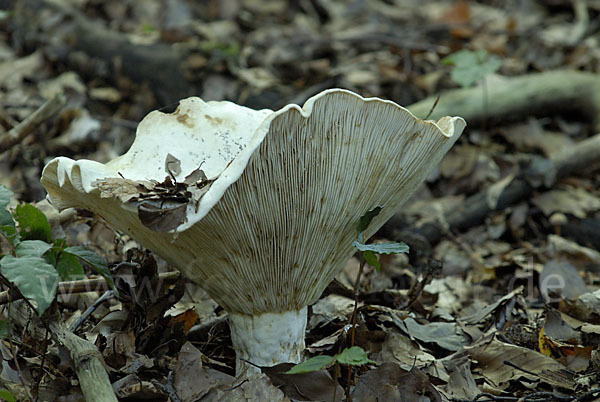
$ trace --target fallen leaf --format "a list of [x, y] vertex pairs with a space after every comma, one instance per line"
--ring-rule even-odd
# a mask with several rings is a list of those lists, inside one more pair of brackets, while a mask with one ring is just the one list
[[562, 365], [553, 359], [538, 352], [522, 347], [501, 342], [491, 336], [466, 349], [470, 357], [477, 362], [482, 371], [482, 375], [495, 387], [507, 388], [509, 381], [522, 377], [527, 378], [529, 382], [540, 381], [559, 387], [572, 390], [576, 387], [573, 378], [573, 374]]
[[166, 232], [174, 229], [186, 221], [186, 213], [187, 203], [166, 203], [160, 202], [144, 201], [138, 205], [138, 216], [141, 222], [148, 228], [157, 232]]
[[[288, 398], [305, 401], [339, 401], [343, 400], [345, 393], [342, 387], [336, 383], [326, 370], [321, 370], [304, 373], [294, 374], [283, 374], [295, 365], [287, 362], [276, 366], [262, 368], [263, 372], [269, 377], [274, 386], [282, 390]], [[335, 393], [335, 399], [332, 398]]]
[[362, 374], [359, 378], [355, 389], [352, 395], [352, 400], [356, 402], [399, 401], [407, 402], [428, 400], [435, 401], [442, 401], [442, 397], [429, 380], [426, 374], [417, 369], [413, 369], [409, 371], [402, 369], [397, 363], [384, 363], [379, 367]]
[[172, 154], [168, 153], [165, 160], [165, 168], [166, 172], [170, 175], [173, 180], [181, 173], [181, 164], [180, 160], [173, 156]]

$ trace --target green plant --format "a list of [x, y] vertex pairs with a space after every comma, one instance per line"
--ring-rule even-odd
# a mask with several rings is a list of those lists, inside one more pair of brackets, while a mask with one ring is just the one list
[[407, 253], [409, 249], [408, 245], [402, 242], [396, 243], [366, 244], [364, 243], [363, 234], [371, 222], [379, 213], [382, 209], [382, 207], [376, 207], [361, 217], [357, 225], [357, 238], [352, 244], [356, 249], [362, 253], [362, 258], [370, 265], [374, 267], [379, 271], [381, 266], [375, 254], [388, 254]]
[[[64, 239], [52, 240], [51, 227], [45, 215], [33, 205], [27, 204], [17, 206], [13, 214], [7, 207], [13, 192], [0, 185], [0, 236], [5, 238], [10, 253], [1, 256], [0, 263], [0, 272], [5, 279], [17, 288], [26, 299], [35, 302], [38, 314], [41, 315], [50, 305], [56, 296], [59, 280], [65, 280], [81, 279], [84, 275], [84, 271], [81, 261], [87, 263], [91, 269], [103, 277], [111, 288], [115, 287], [105, 260], [84, 247], [79, 246], [69, 247]], [[5, 324], [1, 325], [0, 330], [4, 329], [0, 335], [6, 335]]]
[[451, 78], [459, 85], [464, 88], [469, 87], [482, 80], [482, 87], [484, 107], [484, 112], [482, 122], [483, 129], [485, 128], [487, 118], [488, 102], [486, 78], [489, 74], [496, 72], [501, 66], [502, 62], [498, 56], [490, 55], [487, 51], [483, 50], [472, 51], [464, 49], [452, 54], [442, 59], [442, 63], [453, 66], [451, 73]]
[[8, 390], [4, 389], [0, 389], [0, 399], [6, 402], [15, 402], [15, 399], [13, 395]]
[[286, 372], [284, 374], [297, 374], [317, 371], [332, 365], [336, 363], [353, 365], [376, 364], [376, 362], [369, 359], [366, 352], [360, 346], [354, 346], [349, 348], [345, 348], [342, 352], [333, 356], [321, 355], [316, 356], [296, 365]]
[[500, 58], [494, 55], [490, 55], [487, 51], [483, 50], [472, 51], [464, 49], [451, 54], [443, 59], [442, 63], [453, 67], [451, 71], [451, 76], [452, 80], [462, 87], [469, 87], [482, 80], [488, 75], [497, 71], [502, 65]]
[[354, 346], [357, 308], [358, 304], [358, 287], [365, 263], [375, 267], [378, 272], [382, 268], [377, 258], [376, 254], [388, 254], [405, 253], [409, 251], [409, 246], [402, 242], [396, 243], [366, 244], [364, 238], [364, 232], [369, 226], [372, 221], [381, 211], [383, 207], [376, 207], [363, 215], [359, 220], [356, 227], [357, 233], [356, 239], [352, 244], [357, 250], [361, 252], [361, 262], [359, 272], [357, 276], [354, 288], [355, 301], [353, 314], [351, 320], [352, 324], [351, 331], [351, 346], [342, 350], [341, 352], [333, 356], [321, 355], [315, 356], [303, 362], [296, 365], [284, 374], [296, 374], [317, 371], [333, 364], [344, 364], [355, 365], [374, 364], [375, 362], [369, 359], [367, 353], [360, 346]]

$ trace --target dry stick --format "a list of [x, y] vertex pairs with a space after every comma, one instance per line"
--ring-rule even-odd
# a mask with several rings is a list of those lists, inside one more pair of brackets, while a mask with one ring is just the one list
[[[92, 292], [104, 292], [110, 289], [105, 279], [103, 278], [95, 278], [89, 279], [59, 282], [57, 294], [60, 296], [67, 296], [73, 294]], [[22, 299], [22, 295], [13, 294], [11, 299], [10, 290], [0, 292], [0, 306], [16, 300]], [[179, 272], [171, 271], [173, 272], [160, 273], [159, 278], [167, 282], [176, 281], [180, 276]]]
[[44, 376], [44, 366], [46, 357], [48, 350], [48, 334], [50, 331], [49, 327], [46, 327], [46, 331], [44, 336], [42, 350], [42, 356], [40, 364], [40, 371], [37, 383], [35, 386], [35, 390], [34, 394], [36, 395], [36, 401], [39, 396], [39, 390], [42, 380]]
[[[5, 339], [8, 341], [9, 347], [10, 352], [18, 374], [19, 374], [19, 379], [30, 401], [34, 400], [32, 395], [29, 389], [26, 385], [24, 381], [24, 377], [21, 370], [18, 360], [17, 355], [18, 351], [15, 350], [15, 347], [10, 336]], [[10, 312], [11, 308], [10, 304], [7, 309], [8, 314], [9, 318], [11, 316]], [[12, 325], [9, 319], [8, 324]]]
[[52, 331], [59, 341], [69, 352], [74, 364], [75, 371], [77, 375], [83, 395], [86, 401], [91, 402], [118, 402], [113, 389], [101, 354], [94, 344], [77, 336], [68, 330], [62, 322], [54, 322], [50, 324]]
[[107, 291], [99, 298], [85, 311], [81, 315], [69, 328], [71, 332], [75, 333], [76, 331], [98, 307], [106, 301], [111, 299], [114, 295], [114, 291], [110, 290]]
[[0, 153], [1, 153], [10, 149], [17, 144], [21, 143], [25, 137], [35, 130], [35, 128], [58, 112], [66, 103], [66, 97], [62, 94], [58, 94], [46, 102], [39, 108], [20, 123], [14, 127], [1, 137], [0, 138]]
[[[531, 194], [535, 188], [530, 184], [527, 169], [518, 175], [504, 188], [497, 201], [495, 206], [490, 206], [488, 202], [488, 188], [467, 198], [461, 205], [461, 207], [454, 210], [444, 216], [450, 230], [463, 231], [480, 223], [494, 211], [502, 210]], [[593, 168], [594, 164], [598, 164], [600, 152], [600, 134], [597, 134], [550, 158], [556, 170], [556, 181], [580, 170]], [[432, 245], [438, 243], [446, 231], [439, 223], [427, 223], [417, 228], [412, 228], [400, 233], [399, 237], [414, 235], [423, 237]], [[387, 225], [397, 227], [399, 219], [393, 218]]]
[[[439, 101], [430, 118], [436, 120], [446, 116], [462, 116], [470, 126], [480, 125], [485, 116], [487, 127], [496, 122], [518, 121], [530, 115], [546, 116], [553, 114], [573, 114], [582, 115], [590, 120], [600, 131], [600, 77], [595, 74], [573, 71], [558, 70], [549, 72], [529, 74], [511, 78], [503, 77], [486, 80], [487, 95], [478, 87], [452, 90], [442, 93]], [[418, 117], [425, 117], [435, 101], [434, 96], [408, 106], [409, 110]], [[486, 106], [484, 97], [490, 101]]]

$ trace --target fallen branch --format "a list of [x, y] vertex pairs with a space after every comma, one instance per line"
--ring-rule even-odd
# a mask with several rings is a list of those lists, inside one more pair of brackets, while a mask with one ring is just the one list
[[[467, 198], [460, 207], [444, 215], [446, 226], [438, 222], [428, 222], [417, 228], [397, 231], [403, 219], [401, 215], [396, 215], [385, 225], [383, 230], [389, 233], [394, 233], [394, 237], [411, 243], [410, 239], [424, 240], [430, 245], [436, 244], [448, 230], [453, 231], [462, 231], [481, 223], [488, 215], [494, 211], [502, 210], [531, 194], [535, 188], [531, 183], [540, 178], [536, 176], [540, 172], [525, 169], [503, 188], [494, 205], [490, 205], [490, 187], [483, 190]], [[579, 143], [555, 156], [550, 159], [555, 169], [555, 182], [576, 172], [583, 169], [589, 169], [599, 164], [600, 146], [600, 133]], [[553, 183], [544, 183], [548, 185]]]
[[0, 153], [4, 152], [10, 149], [14, 146], [22, 142], [35, 128], [58, 112], [66, 103], [66, 99], [64, 95], [58, 94], [46, 102], [39, 108], [16, 126], [0, 137]]
[[[451, 90], [441, 94], [439, 102], [429, 118], [437, 121], [440, 117], [458, 115], [464, 118], [470, 126], [480, 125], [485, 118], [487, 123], [515, 121], [531, 115], [546, 116], [553, 114], [572, 114], [581, 115], [593, 123], [595, 128], [600, 132], [600, 77], [596, 74], [574, 71], [559, 70], [513, 77], [499, 77], [487, 81], [487, 94], [479, 87]], [[409, 110], [418, 117], [425, 118], [438, 95], [425, 99], [409, 106]], [[487, 102], [483, 101], [486, 95]]]
[[[74, 368], [79, 381], [80, 387], [86, 401], [101, 402], [117, 401], [100, 352], [92, 343], [77, 336], [67, 330], [61, 322], [54, 321], [49, 324], [50, 329], [55, 337], [68, 351], [74, 363]], [[30, 336], [37, 341], [43, 342], [46, 336], [46, 331], [41, 320], [24, 301], [15, 301], [7, 310], [10, 321], [22, 328], [26, 328]]]
[[[81, 74], [104, 75], [112, 78], [124, 76], [137, 83], [147, 83], [154, 92], [161, 104], [166, 105], [200, 92], [200, 84], [188, 80], [185, 65], [187, 58], [187, 50], [180, 46], [173, 46], [167, 43], [139, 44], [132, 43], [127, 35], [110, 29], [63, 2], [55, 0], [29, 0], [17, 2], [13, 22], [25, 32], [37, 32], [37, 18], [42, 10], [52, 9], [67, 17], [60, 25], [60, 30], [46, 30], [38, 40], [43, 43], [49, 35], [60, 39], [56, 43], [69, 43], [69, 51], [64, 60], [74, 70]], [[87, 56], [88, 63], [82, 64], [81, 59], [72, 57], [79, 51]]]
[[102, 355], [94, 344], [77, 336], [71, 332], [60, 322], [54, 322], [50, 324], [51, 330], [58, 340], [69, 352], [74, 364], [74, 368], [84, 397], [86, 401], [99, 402], [104, 402], [117, 401], [116, 397], [109, 378]]
[[[91, 279], [87, 279], [74, 281], [68, 281], [60, 282], [58, 287], [57, 296], [68, 296], [75, 294], [90, 292], [104, 292], [110, 289], [105, 279], [103, 278], [95, 278]], [[13, 301], [21, 299], [23, 295], [17, 294], [13, 294], [11, 297], [10, 290], [0, 292], [0, 305], [6, 304]], [[179, 272], [171, 271], [173, 272], [159, 273], [159, 280], [170, 282], [178, 280], [180, 276]]]

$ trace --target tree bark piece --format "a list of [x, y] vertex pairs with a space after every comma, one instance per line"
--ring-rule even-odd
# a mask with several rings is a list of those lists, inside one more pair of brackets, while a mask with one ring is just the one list
[[[440, 222], [429, 222], [417, 228], [410, 228], [396, 234], [399, 239], [411, 238], [424, 239], [431, 245], [438, 243], [447, 230], [462, 231], [481, 223], [492, 212], [504, 209], [529, 195], [535, 188], [531, 183], [532, 179], [538, 179], [526, 169], [514, 178], [501, 192], [493, 208], [488, 204], [490, 187], [469, 197], [462, 203], [461, 207], [446, 214], [445, 219], [448, 227], [446, 230]], [[579, 170], [586, 169], [592, 169], [600, 164], [600, 134], [597, 134], [552, 157], [551, 161], [555, 169], [555, 181], [565, 177]], [[390, 232], [397, 232], [402, 218], [397, 215], [386, 224], [384, 230]]]
[[[461, 115], [470, 126], [480, 125], [485, 119], [487, 123], [514, 121], [529, 115], [572, 114], [581, 115], [590, 120], [596, 129], [600, 130], [600, 77], [594, 74], [576, 71], [559, 70], [548, 72], [529, 74], [512, 78], [504, 77], [494, 77], [485, 81], [486, 89], [480, 86], [443, 92], [429, 119], [436, 120], [444, 116]], [[409, 106], [409, 110], [418, 117], [425, 119], [437, 97], [430, 97]]]

